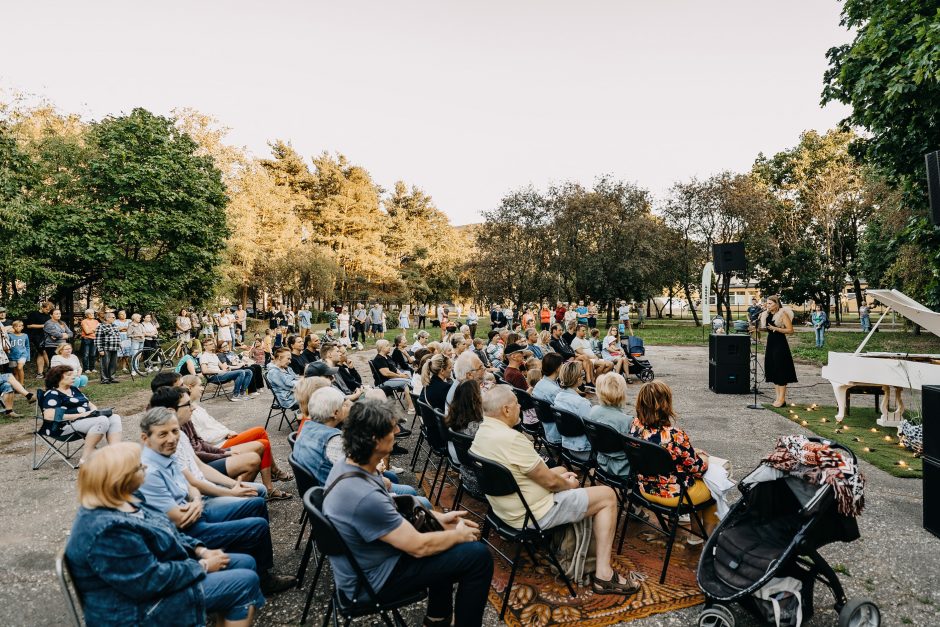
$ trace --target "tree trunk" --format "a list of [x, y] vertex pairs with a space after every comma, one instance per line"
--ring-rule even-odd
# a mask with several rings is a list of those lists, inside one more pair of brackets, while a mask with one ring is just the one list
[[668, 317], [673, 319], [673, 288], [670, 286], [668, 290], [668, 302], [669, 312]]
[[855, 292], [855, 296], [857, 308], [858, 311], [863, 303], [863, 297], [862, 297], [860, 281], [858, 275], [853, 278], [853, 287]]
[[690, 306], [694, 322], [696, 326], [701, 326], [701, 323], [697, 315], [696, 307], [693, 306], [693, 302], [690, 285], [686, 283], [683, 285], [686, 298]]

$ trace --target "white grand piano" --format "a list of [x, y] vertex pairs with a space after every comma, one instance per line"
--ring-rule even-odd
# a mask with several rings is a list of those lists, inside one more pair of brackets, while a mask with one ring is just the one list
[[[829, 352], [827, 365], [822, 368], [821, 376], [831, 382], [838, 406], [837, 421], [841, 422], [845, 416], [846, 392], [854, 385], [882, 386], [884, 390], [880, 417], [876, 424], [887, 427], [899, 427], [904, 410], [902, 393], [905, 389], [920, 390], [925, 384], [940, 384], [940, 355], [893, 353], [862, 352], [870, 338], [889, 311], [893, 310], [936, 335], [940, 336], [940, 314], [931, 310], [897, 290], [881, 290], [871, 289], [866, 292], [888, 307], [854, 353]], [[895, 396], [895, 410], [890, 409], [892, 388]]]

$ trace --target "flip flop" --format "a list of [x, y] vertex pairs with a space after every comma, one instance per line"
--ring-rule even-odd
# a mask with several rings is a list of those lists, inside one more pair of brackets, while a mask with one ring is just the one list
[[277, 475], [272, 475], [272, 479], [276, 481], [284, 482], [293, 481], [295, 477], [290, 473], [286, 473], [283, 471], [279, 471]]

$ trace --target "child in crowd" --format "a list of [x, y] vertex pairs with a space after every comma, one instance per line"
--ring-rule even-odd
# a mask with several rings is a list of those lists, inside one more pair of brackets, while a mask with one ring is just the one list
[[274, 345], [275, 335], [272, 329], [265, 330], [265, 335], [262, 341], [262, 345], [265, 356], [265, 361], [270, 363], [272, 356]]
[[250, 356], [253, 362], [258, 365], [265, 366], [267, 362], [267, 352], [260, 334], [255, 333], [253, 343], [250, 352]]
[[10, 368], [15, 379], [22, 385], [24, 384], [24, 365], [29, 360], [30, 352], [29, 336], [23, 332], [24, 324], [22, 320], [15, 320], [12, 324], [12, 332], [7, 334], [10, 347], [8, 354]]
[[590, 341], [592, 350], [597, 358], [602, 358], [602, 346], [601, 342], [599, 329], [595, 328], [590, 329]]

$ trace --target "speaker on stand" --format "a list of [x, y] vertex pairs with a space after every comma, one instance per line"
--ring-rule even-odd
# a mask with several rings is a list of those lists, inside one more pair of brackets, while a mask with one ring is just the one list
[[940, 225], [940, 151], [935, 151], [925, 155], [928, 187], [928, 194], [931, 220], [934, 225]]
[[923, 522], [924, 528], [940, 538], [940, 385], [924, 385], [922, 389], [923, 463]]

